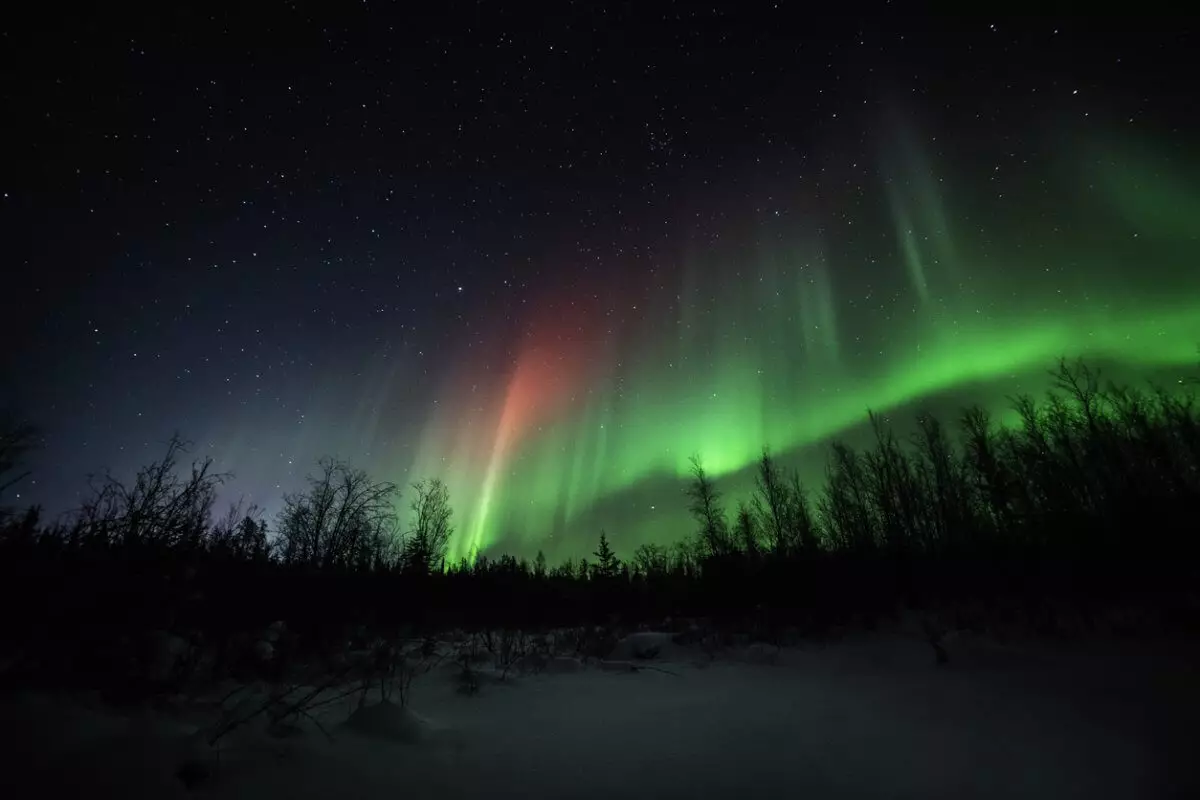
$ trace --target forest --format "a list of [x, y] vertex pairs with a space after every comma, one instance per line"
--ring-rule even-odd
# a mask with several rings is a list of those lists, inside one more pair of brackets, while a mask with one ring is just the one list
[[[453, 499], [437, 477], [419, 481], [405, 491], [335, 458], [320, 459], [306, 490], [286, 497], [276, 518], [236, 505], [219, 514], [214, 506], [225, 477], [208, 461], [188, 461], [188, 444], [179, 437], [131, 479], [95, 478], [79, 510], [58, 521], [44, 521], [38, 508], [6, 508], [0, 530], [0, 606], [5, 632], [0, 677], [9, 686], [86, 686], [124, 697], [146, 697], [226, 675], [282, 675], [296, 663], [327, 662], [358, 639], [429, 640], [451, 632], [574, 630], [577, 654], [601, 657], [622, 635], [651, 628], [723, 641], [788, 642], [874, 627], [905, 609], [922, 609], [930, 642], [941, 661], [939, 637], [952, 628], [1004, 636], [1142, 635], [1170, 630], [1198, 630], [1197, 510], [1200, 506], [1200, 418], [1193, 381], [1167, 387], [1114, 385], [1086, 363], [1063, 361], [1048, 394], [1012, 398], [1020, 422], [1002, 427], [980, 408], [968, 408], [950, 422], [920, 414], [913, 436], [902, 438], [873, 416], [874, 445], [862, 451], [831, 443], [824, 487], [809, 487], [764, 449], [752, 499], [729, 506], [697, 457], [678, 511], [694, 519], [694, 536], [669, 546], [642, 544], [630, 553], [615, 553], [605, 532], [596, 530], [591, 556], [558, 564], [490, 553], [448, 564], [445, 555], [454, 528]], [[9, 422], [0, 441], [0, 487], [17, 486], [38, 431], [29, 424]], [[176, 644], [168, 670], [155, 669], [165, 640]]]

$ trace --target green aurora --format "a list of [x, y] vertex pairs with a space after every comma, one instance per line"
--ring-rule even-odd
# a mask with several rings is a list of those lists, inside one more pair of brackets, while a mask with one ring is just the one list
[[876, 185], [878, 202], [841, 221], [772, 219], [716, 247], [693, 246], [682, 258], [672, 301], [614, 327], [581, 312], [581, 323], [533, 322], [515, 353], [513, 371], [482, 393], [462, 375], [445, 391], [440, 417], [428, 423], [410, 475], [442, 475], [450, 485], [457, 527], [452, 557], [493, 550], [558, 558], [588, 554], [602, 528], [624, 555], [640, 542], [670, 542], [693, 530], [682, 494], [690, 456], [697, 453], [731, 503], [749, 491], [755, 463], [766, 445], [819, 489], [825, 445], [832, 437], [861, 438], [868, 409], [903, 421], [920, 406], [948, 416], [972, 402], [1003, 413], [1011, 394], [1044, 390], [1047, 370], [1062, 356], [1087, 356], [1124, 375], [1171, 379], [1197, 363], [1200, 334], [1200, 194], [1191, 163], [1115, 137], [1099, 147], [1072, 147], [1073, 160], [1056, 160], [1043, 180], [996, 188], [992, 169], [955, 170], [921, 150], [915, 136], [902, 136], [881, 160]]

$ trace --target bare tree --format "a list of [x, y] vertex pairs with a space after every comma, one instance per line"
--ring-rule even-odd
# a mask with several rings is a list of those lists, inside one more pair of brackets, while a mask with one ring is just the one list
[[199, 544], [209, 525], [217, 489], [230, 475], [212, 473], [212, 458], [192, 462], [190, 473], [182, 478], [178, 473], [180, 456], [188, 452], [188, 443], [175, 434], [169, 441], [163, 458], [140, 469], [131, 486], [108, 474], [91, 480], [92, 493], [84, 502], [78, 514], [78, 523], [84, 534], [94, 541], [124, 545], [143, 544], [172, 547], [187, 544]]
[[[749, 509], [750, 519], [766, 538], [771, 552], [778, 558], [804, 552], [814, 552], [820, 549], [820, 538], [817, 522], [814, 517], [808, 493], [801, 480], [798, 471], [785, 472], [766, 448], [764, 448], [755, 479], [755, 492]], [[747, 523], [739, 523], [742, 528]]]
[[284, 562], [326, 569], [335, 567], [370, 566], [386, 559], [397, 538], [397, 517], [394, 506], [399, 491], [394, 483], [373, 481], [364, 471], [332, 458], [319, 460], [320, 473], [309, 477], [309, 488], [303, 492], [286, 495], [276, 522], [280, 557]]
[[764, 448], [759, 464], [759, 469], [755, 479], [755, 495], [753, 499], [754, 514], [767, 537], [772, 552], [777, 556], [786, 556], [793, 547], [792, 500], [788, 484], [784, 474], [768, 450]]
[[746, 554], [752, 558], [758, 557], [761, 553], [759, 524], [754, 509], [744, 501], [740, 501], [738, 507], [735, 518], [735, 540], [745, 550]]
[[670, 565], [670, 558], [667, 548], [661, 545], [651, 543], [640, 545], [635, 549], [633, 557], [634, 571], [643, 576], [660, 576], [668, 572]]
[[731, 546], [727, 520], [723, 509], [720, 504], [720, 494], [708, 476], [700, 458], [697, 454], [690, 459], [692, 480], [687, 490], [691, 502], [689, 510], [700, 525], [700, 538], [708, 555], [725, 555], [730, 551]]
[[874, 549], [877, 526], [873, 507], [870, 502], [863, 459], [855, 450], [840, 442], [834, 442], [831, 446], [830, 458], [826, 468], [827, 480], [823, 495], [819, 501], [818, 506], [824, 528], [832, 542], [840, 549], [853, 552], [866, 552]]
[[406, 568], [419, 572], [426, 573], [434, 569], [444, 569], [444, 563], [449, 541], [454, 531], [451, 521], [453, 513], [449, 500], [448, 489], [443, 481], [437, 478], [416, 482], [412, 488], [416, 494], [411, 504], [413, 515], [412, 526], [404, 547], [404, 560]]
[[808, 490], [804, 485], [797, 470], [793, 470], [790, 477], [791, 519], [793, 530], [793, 541], [804, 553], [814, 553], [822, 547], [823, 539], [818, 522], [814, 514]]
[[263, 517], [262, 509], [255, 504], [245, 506], [243, 500], [231, 504], [226, 514], [211, 526], [208, 544], [210, 551], [241, 559], [262, 560], [269, 558], [271, 549], [267, 536], [267, 524]]

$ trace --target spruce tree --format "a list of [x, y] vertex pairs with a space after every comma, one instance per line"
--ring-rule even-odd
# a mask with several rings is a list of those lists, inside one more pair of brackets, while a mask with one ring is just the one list
[[620, 563], [608, 542], [606, 532], [602, 531], [598, 548], [594, 553], [597, 560], [595, 567], [596, 574], [605, 579], [611, 579], [616, 577], [620, 570]]

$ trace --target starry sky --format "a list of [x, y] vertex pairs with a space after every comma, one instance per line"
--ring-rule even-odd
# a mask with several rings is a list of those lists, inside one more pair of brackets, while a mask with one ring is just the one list
[[1001, 412], [1012, 393], [1039, 390], [1058, 356], [1090, 356], [1115, 374], [1171, 381], [1196, 363], [1200, 331], [1200, 154], [1193, 60], [1200, 42], [1183, 19], [926, 18], [913, 5], [841, 3], [816, 15], [800, 3], [436, 3], [417, 12], [381, 1], [310, 5], [263, 1], [223, 11], [220, 4], [69, 16], [51, 6], [2, 24], [5, 149], [0, 206], [5, 234], [3, 400], [42, 427], [44, 440], [20, 499], [60, 513], [77, 505], [91, 472], [124, 475], [158, 456], [175, 430], [232, 477], [222, 502], [242, 497], [272, 512], [324, 455], [336, 455], [400, 485], [428, 476], [449, 482], [457, 527], [451, 555], [482, 551], [584, 555], [604, 528], [622, 555], [641, 542], [668, 542], [691, 530], [682, 489], [690, 455], [699, 454], [731, 499], [745, 492], [763, 445], [819, 485], [824, 445], [833, 437], [861, 441], [868, 408], [900, 423], [921, 408], [946, 413], [972, 402]]

